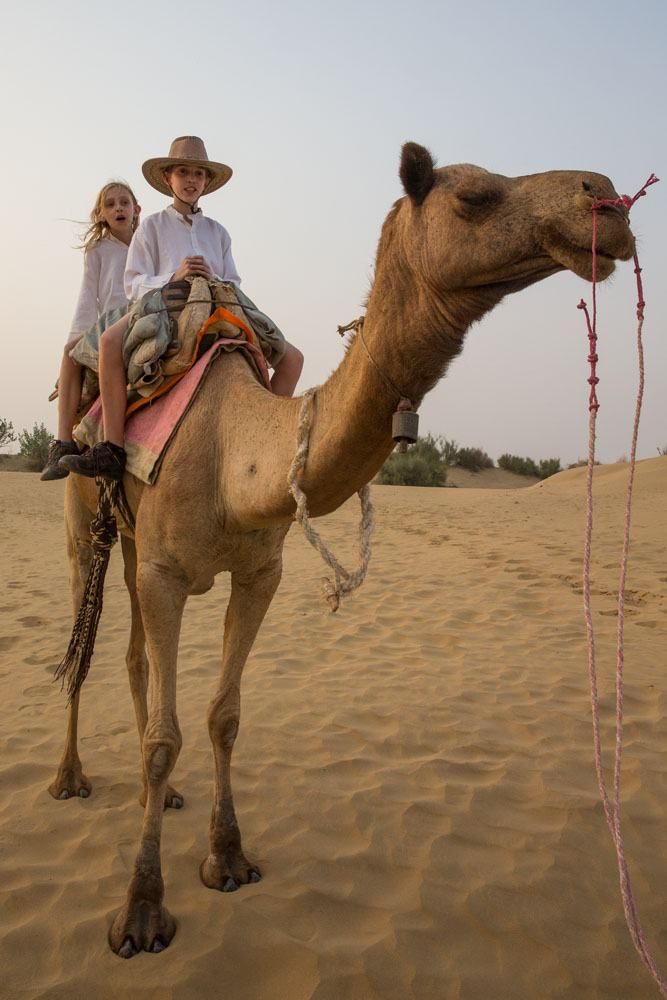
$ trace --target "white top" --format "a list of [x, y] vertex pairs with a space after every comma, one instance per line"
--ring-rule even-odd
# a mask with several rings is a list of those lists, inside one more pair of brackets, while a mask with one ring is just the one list
[[81, 335], [91, 328], [102, 314], [112, 309], [127, 305], [127, 298], [125, 294], [123, 280], [128, 250], [127, 245], [113, 236], [109, 236], [94, 244], [84, 255], [84, 270], [82, 282], [74, 317], [72, 321], [70, 337]]
[[171, 278], [185, 257], [199, 255], [204, 257], [216, 280], [224, 280], [239, 285], [241, 281], [231, 253], [231, 239], [226, 229], [218, 222], [204, 216], [200, 210], [193, 215], [184, 216], [171, 205], [162, 211], [147, 217], [140, 225], [134, 235], [129, 250], [124, 280], [125, 293], [130, 300], [137, 300], [147, 292], [165, 285]]

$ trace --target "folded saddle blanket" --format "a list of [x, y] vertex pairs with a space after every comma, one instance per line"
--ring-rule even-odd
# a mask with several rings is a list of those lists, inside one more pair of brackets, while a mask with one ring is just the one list
[[[198, 278], [193, 281], [188, 301], [176, 321], [160, 290], [149, 293], [131, 307], [129, 328], [123, 342], [123, 355], [128, 372], [128, 403], [126, 429], [127, 471], [149, 485], [155, 482], [166, 450], [201, 383], [211, 361], [222, 351], [241, 349], [261, 383], [270, 389], [267, 359], [275, 366], [284, 353], [285, 339], [274, 324], [245, 295], [240, 305], [242, 293], [232, 285]], [[91, 447], [103, 438], [101, 402], [98, 397], [97, 373], [99, 360], [99, 338], [105, 329], [123, 315], [124, 310], [115, 310], [103, 317], [74, 347], [69, 356], [85, 368], [82, 407], [91, 406], [74, 431], [74, 438], [79, 444]]]

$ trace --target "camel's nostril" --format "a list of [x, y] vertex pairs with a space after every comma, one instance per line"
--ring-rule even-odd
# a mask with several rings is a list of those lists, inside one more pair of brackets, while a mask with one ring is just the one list
[[583, 190], [587, 193], [591, 193], [592, 188], [591, 187], [590, 183], [588, 181], [582, 180], [582, 186]]

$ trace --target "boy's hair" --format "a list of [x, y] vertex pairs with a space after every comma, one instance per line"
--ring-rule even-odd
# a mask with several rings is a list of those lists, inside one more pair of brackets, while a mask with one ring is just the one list
[[[110, 229], [105, 220], [100, 217], [107, 193], [114, 188], [121, 188], [128, 191], [134, 207], [138, 205], [137, 199], [129, 185], [124, 180], [112, 180], [103, 186], [96, 198], [90, 214], [90, 224], [81, 236], [81, 244], [79, 248], [87, 251], [103, 239], [110, 238]], [[134, 215], [132, 222], [132, 233], [136, 230], [139, 223], [138, 215]]]

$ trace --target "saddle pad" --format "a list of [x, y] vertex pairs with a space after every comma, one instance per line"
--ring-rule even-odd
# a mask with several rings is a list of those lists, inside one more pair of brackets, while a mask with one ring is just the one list
[[[268, 370], [261, 351], [247, 342], [229, 339], [220, 339], [213, 344], [185, 374], [181, 376], [169, 391], [149, 401], [128, 418], [125, 428], [125, 447], [127, 454], [127, 471], [146, 484], [151, 485], [155, 483], [166, 451], [206, 375], [210, 363], [221, 351], [242, 350], [252, 355], [251, 368], [262, 371], [265, 387], [270, 388]], [[76, 428], [73, 435], [78, 444], [91, 447], [103, 439], [101, 400], [98, 398]]]

